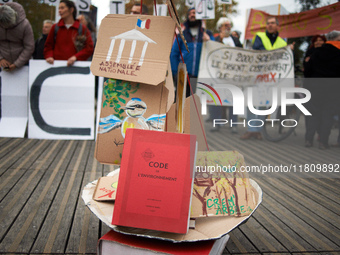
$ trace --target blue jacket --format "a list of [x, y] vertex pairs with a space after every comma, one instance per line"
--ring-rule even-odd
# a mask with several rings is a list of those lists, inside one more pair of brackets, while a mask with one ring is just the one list
[[[197, 77], [198, 75], [199, 66], [203, 40], [202, 41], [203, 33], [204, 29], [200, 26], [199, 31], [197, 38], [193, 37], [188, 26], [188, 22], [184, 22], [185, 30], [183, 31], [184, 37], [187, 42], [188, 48], [190, 52], [186, 50], [184, 43], [180, 36], [178, 36], [178, 40], [180, 47], [189, 75], [192, 76]], [[172, 49], [170, 57], [171, 64], [171, 68], [174, 76], [177, 75], [178, 65], [182, 61], [177, 41], [175, 38]], [[211, 40], [214, 40], [213, 34], [208, 30], [205, 31], [210, 37]]]

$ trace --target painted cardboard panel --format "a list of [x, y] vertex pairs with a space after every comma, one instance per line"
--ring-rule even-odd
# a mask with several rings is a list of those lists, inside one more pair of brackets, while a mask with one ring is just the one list
[[[188, 134], [192, 134], [196, 135], [198, 144], [198, 151], [203, 151], [207, 150], [205, 139], [205, 134], [204, 125], [201, 126], [201, 123], [203, 123], [203, 119], [201, 113], [201, 105], [199, 97], [196, 95], [194, 95], [195, 99], [194, 101], [193, 96], [191, 96], [185, 99], [184, 108], [183, 120], [184, 124], [184, 133]], [[166, 132], [177, 132], [176, 121], [177, 116], [176, 115], [176, 104], [172, 104], [171, 109], [167, 112], [166, 123]], [[195, 110], [197, 105], [197, 111]]]
[[164, 131], [165, 127], [165, 121], [169, 91], [165, 88], [165, 81], [157, 86], [150, 86], [146, 84], [132, 82], [119, 80], [109, 79], [104, 84], [100, 118], [99, 122], [95, 156], [98, 161], [105, 164], [120, 164], [125, 136], [126, 128], [134, 128], [150, 130]]
[[196, 166], [191, 211], [191, 218], [202, 217], [229, 216], [242, 216], [249, 215], [254, 209], [256, 204], [255, 199], [251, 193], [251, 187], [249, 181], [249, 177], [247, 173], [242, 171], [242, 167], [246, 165], [243, 157], [238, 151], [210, 151], [202, 152], [202, 151], [197, 154]]
[[108, 15], [102, 20], [98, 35], [98, 38], [91, 66], [91, 70], [95, 75], [134, 82], [138, 82], [156, 86], [164, 81], [169, 63], [169, 57], [172, 45], [175, 26], [175, 22], [169, 17], [138, 15]]
[[114, 201], [116, 197], [118, 182], [118, 175], [113, 175], [115, 176], [105, 176], [98, 179], [97, 185], [95, 190], [93, 194], [93, 200], [98, 201]]

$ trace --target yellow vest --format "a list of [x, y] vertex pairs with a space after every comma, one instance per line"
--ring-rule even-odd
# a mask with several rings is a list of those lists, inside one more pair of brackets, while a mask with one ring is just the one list
[[282, 38], [278, 36], [276, 40], [273, 45], [271, 44], [270, 40], [267, 36], [265, 32], [257, 32], [253, 40], [253, 44], [254, 42], [257, 34], [257, 36], [259, 36], [266, 50], [272, 50], [280, 48], [287, 46], [287, 44]]

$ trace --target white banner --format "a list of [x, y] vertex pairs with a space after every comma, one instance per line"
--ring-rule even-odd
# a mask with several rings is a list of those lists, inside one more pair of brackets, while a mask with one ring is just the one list
[[[224, 105], [232, 105], [232, 96], [230, 90], [225, 88], [230, 85], [243, 90], [248, 87], [252, 87], [254, 106], [270, 106], [272, 101], [273, 88], [288, 87], [294, 87], [294, 61], [293, 54], [289, 46], [279, 49], [271, 51], [248, 50], [240, 48], [235, 48], [227, 47], [220, 43], [212, 41], [207, 41], [203, 46], [200, 63], [198, 82], [209, 85], [215, 88], [221, 98]], [[213, 104], [213, 100], [208, 100], [208, 104]], [[198, 90], [199, 95], [205, 92]]]
[[156, 16], [167, 16], [167, 14], [168, 8], [166, 4], [156, 4], [156, 6], [157, 14], [153, 5], [153, 15]]
[[215, 4], [214, 0], [195, 0], [196, 19], [200, 20], [215, 19]]
[[91, 62], [83, 61], [78, 61], [71, 67], [66, 67], [66, 61], [55, 61], [54, 65], [50, 65], [44, 60], [31, 60], [29, 72], [29, 128], [28, 137], [42, 139], [71, 139], [88, 140], [94, 138], [94, 78], [89, 69]]
[[91, 0], [77, 0], [76, 4], [78, 13], [80, 12], [78, 11], [86, 12], [90, 12]]
[[110, 14], [125, 14], [125, 1], [123, 0], [111, 0], [110, 3]]
[[28, 65], [10, 72], [2, 71], [0, 74], [0, 137], [18, 137], [22, 138], [24, 137], [27, 125], [27, 107], [28, 89], [27, 91], [28, 83]]

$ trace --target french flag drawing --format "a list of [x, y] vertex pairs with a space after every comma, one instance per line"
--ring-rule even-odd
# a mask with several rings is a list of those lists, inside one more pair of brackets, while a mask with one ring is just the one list
[[143, 21], [140, 19], [138, 19], [137, 22], [137, 26], [141, 28], [142, 29], [147, 28], [145, 29], [149, 29], [150, 27], [150, 23], [151, 23], [150, 19], [145, 20]]

